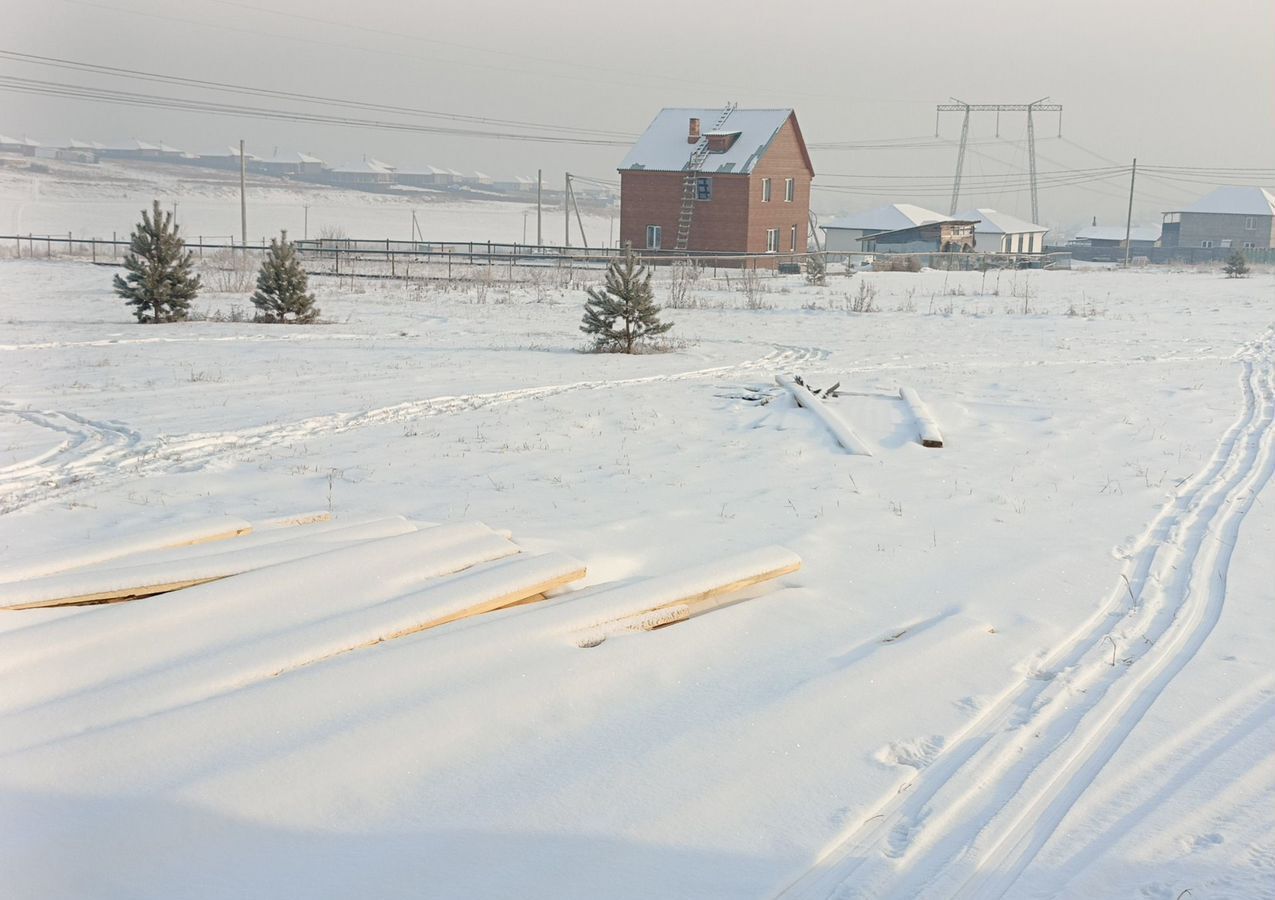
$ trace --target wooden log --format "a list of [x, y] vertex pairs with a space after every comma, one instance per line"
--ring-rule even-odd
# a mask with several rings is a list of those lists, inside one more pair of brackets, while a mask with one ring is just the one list
[[231, 517], [217, 517], [173, 525], [169, 525], [94, 541], [73, 549], [34, 556], [0, 570], [0, 581], [9, 582], [45, 576], [89, 565], [97, 564], [148, 551], [223, 541], [251, 533], [253, 525], [242, 519]]
[[[316, 557], [346, 547], [369, 543], [366, 538], [351, 541], [287, 542], [255, 547], [246, 550], [191, 559], [180, 559], [120, 568], [69, 572], [0, 586], [0, 607], [15, 610], [56, 606], [73, 606], [144, 598], [284, 563]], [[461, 523], [437, 527], [421, 532], [423, 545], [429, 548], [451, 547], [489, 537], [516, 554], [517, 548], [481, 523]]]
[[813, 413], [829, 430], [840, 445], [849, 452], [858, 455], [872, 456], [872, 452], [843, 419], [829, 408], [806, 387], [797, 384], [790, 376], [778, 375], [775, 382], [788, 391], [799, 405]]
[[576, 629], [578, 646], [595, 646], [611, 634], [627, 631], [648, 631], [691, 618], [736, 601], [730, 597], [743, 589], [798, 571], [802, 563], [800, 557], [783, 547], [770, 546], [715, 562], [594, 594], [587, 599], [588, 606], [611, 612], [612, 616]]
[[899, 393], [901, 398], [908, 407], [917, 424], [918, 430], [918, 439], [923, 447], [940, 448], [944, 446], [943, 438], [932, 415], [915, 390], [908, 387], [901, 387]]

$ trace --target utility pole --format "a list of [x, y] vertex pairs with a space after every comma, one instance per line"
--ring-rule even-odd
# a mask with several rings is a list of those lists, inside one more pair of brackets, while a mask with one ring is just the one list
[[936, 109], [936, 137], [938, 133], [939, 114], [943, 112], [962, 112], [964, 116], [956, 170], [950, 214], [954, 215], [956, 211], [968, 137], [969, 116], [971, 112], [994, 112], [997, 116], [997, 134], [999, 138], [999, 117], [1001, 112], [1027, 112], [1029, 171], [1033, 222], [1039, 222], [1037, 171], [1035, 144], [1034, 114], [1038, 112], [1058, 112], [1058, 133], [1061, 138], [1061, 121], [1063, 108], [1061, 104], [1045, 102], [1050, 98], [1046, 97], [1026, 104], [1001, 104], [967, 103], [951, 97], [953, 103], [937, 104]]
[[1128, 268], [1130, 264], [1131, 252], [1131, 226], [1132, 210], [1134, 194], [1134, 188], [1136, 177], [1136, 158], [1134, 158], [1132, 164], [1129, 198], [1126, 227], [1126, 237], [1125, 242], [1126, 246], [1125, 267]]
[[537, 230], [536, 234], [537, 240], [537, 246], [543, 246], [542, 227], [542, 182], [543, 184], [542, 170], [538, 168], [537, 173], [536, 208], [537, 216]]
[[569, 203], [570, 191], [570, 183], [571, 177], [569, 172], [564, 173], [564, 210], [565, 240], [564, 247], [571, 247], [570, 232], [570, 207]]
[[303, 208], [304, 212], [303, 225], [303, 240], [308, 240], [308, 205], [304, 205]]
[[244, 140], [240, 138], [239, 145], [240, 172], [241, 206], [241, 236], [243, 251], [246, 257], [247, 229], [246, 198], [246, 166], [245, 159]]

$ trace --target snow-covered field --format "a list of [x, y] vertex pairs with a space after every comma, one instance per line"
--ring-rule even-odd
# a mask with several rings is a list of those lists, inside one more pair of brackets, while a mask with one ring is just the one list
[[[177, 164], [150, 164], [104, 161], [94, 165], [45, 160], [34, 161], [46, 172], [32, 172], [26, 159], [0, 155], [0, 234], [65, 236], [110, 239], [113, 233], [123, 240], [155, 198], [170, 212], [176, 201], [176, 218], [187, 240], [238, 241], [241, 229], [238, 173]], [[247, 184], [248, 240], [253, 243], [287, 229], [291, 237], [315, 237], [333, 228], [355, 238], [413, 240], [412, 215], [426, 241], [535, 241], [536, 214], [534, 193], [521, 201], [510, 198], [463, 201], [438, 191], [424, 190], [413, 196], [334, 188], [251, 174]], [[592, 246], [604, 245], [612, 238], [612, 217], [581, 208], [586, 234]], [[542, 220], [545, 243], [560, 243], [564, 236], [562, 209], [546, 206]], [[11, 245], [0, 244], [0, 257], [17, 252]], [[573, 222], [573, 242], [580, 240]]]
[[[394, 566], [261, 570], [237, 596], [215, 585], [124, 604], [0, 613], [0, 893], [12, 897], [970, 897], [1275, 897], [1275, 497], [1275, 306], [1272, 274], [1227, 281], [1216, 272], [870, 273], [812, 288], [797, 277], [770, 278], [753, 298], [703, 277], [691, 290], [696, 308], [671, 310], [675, 352], [627, 357], [579, 354], [582, 291], [318, 283], [325, 326], [287, 327], [221, 322], [139, 327], [109, 288], [111, 270], [83, 263], [0, 262], [0, 571], [17, 572], [25, 560], [216, 515], [257, 521], [317, 509], [347, 520], [396, 515], [428, 523], [486, 522], [529, 551], [562, 553], [586, 563], [589, 575], [559, 596], [290, 668], [273, 664], [340, 642], [346, 623], [407, 590]], [[614, 635], [588, 649], [577, 639], [597, 592], [775, 544], [801, 554], [802, 569], [744, 593], [751, 599], [658, 631]], [[772, 380], [781, 372], [844, 391], [829, 403], [873, 454], [848, 455], [813, 416], [783, 400]], [[932, 410], [947, 446], [923, 449], [898, 389], [912, 386]], [[875, 288], [878, 313], [845, 311], [861, 283]], [[205, 295], [196, 307], [226, 310], [246, 298]]]

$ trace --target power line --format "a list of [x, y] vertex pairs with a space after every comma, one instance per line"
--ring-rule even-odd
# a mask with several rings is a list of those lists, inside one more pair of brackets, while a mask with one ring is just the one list
[[359, 109], [371, 109], [399, 114], [507, 127], [521, 127], [631, 139], [637, 136], [629, 133], [463, 114], [293, 92], [130, 69], [0, 49], [0, 57], [15, 62], [112, 76], [129, 79], [192, 87], [209, 90]]

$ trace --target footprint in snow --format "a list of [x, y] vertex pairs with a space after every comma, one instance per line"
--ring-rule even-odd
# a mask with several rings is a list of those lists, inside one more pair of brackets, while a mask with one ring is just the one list
[[903, 765], [919, 770], [931, 764], [945, 745], [945, 738], [940, 735], [932, 735], [927, 737], [891, 742], [876, 751], [873, 758], [885, 765]]

